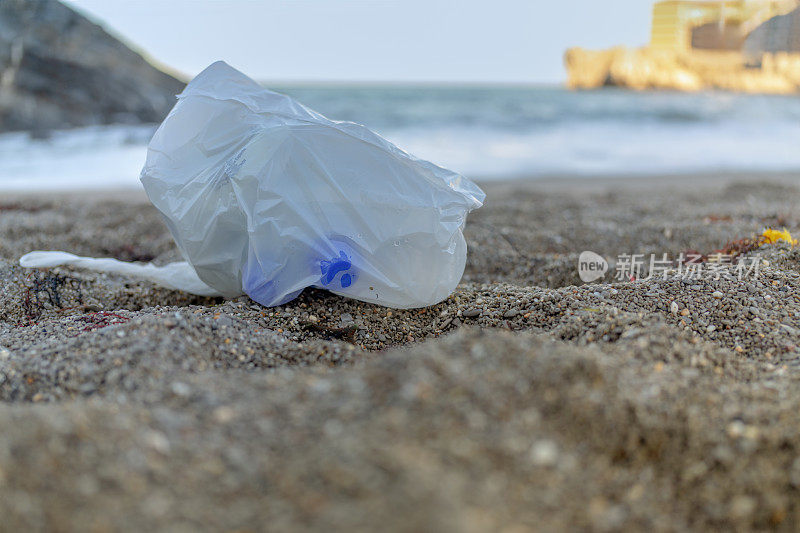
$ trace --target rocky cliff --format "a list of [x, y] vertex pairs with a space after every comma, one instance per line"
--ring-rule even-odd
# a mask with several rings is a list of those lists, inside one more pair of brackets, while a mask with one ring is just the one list
[[692, 91], [716, 89], [742, 92], [774, 94], [790, 94], [800, 92], [800, 54], [782, 52], [764, 55], [756, 65], [739, 52], [697, 51], [682, 52], [645, 48], [631, 49], [622, 47], [601, 51], [592, 51], [576, 48], [566, 51], [565, 61], [568, 72], [568, 87], [576, 89], [588, 89], [606, 86], [626, 87], [638, 90], [651, 89], [662, 89]]
[[162, 120], [174, 103], [174, 95], [182, 90], [183, 82], [155, 68], [140, 55], [109, 34], [102, 28], [56, 0], [0, 0], [0, 131], [17, 130], [39, 130], [121, 122], [153, 122]]
[[744, 47], [746, 52], [752, 54], [756, 53], [786, 51], [800, 54], [800, 7], [787, 14], [774, 17], [751, 32], [747, 38]]

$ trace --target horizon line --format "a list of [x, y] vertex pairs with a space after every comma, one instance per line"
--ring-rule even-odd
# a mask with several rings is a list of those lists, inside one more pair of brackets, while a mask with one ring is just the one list
[[284, 86], [369, 86], [373, 87], [384, 86], [429, 87], [485, 87], [498, 88], [502, 87], [517, 88], [565, 88], [565, 81], [495, 81], [473, 80], [384, 80], [356, 79], [352, 80], [332, 79], [327, 80], [303, 79], [258, 79], [254, 79], [261, 85]]

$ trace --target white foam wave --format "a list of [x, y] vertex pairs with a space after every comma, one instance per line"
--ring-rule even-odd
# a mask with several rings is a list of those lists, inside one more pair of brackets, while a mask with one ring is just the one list
[[[682, 123], [612, 121], [562, 122], [543, 128], [514, 132], [480, 127], [462, 128], [446, 126], [396, 129], [383, 132], [386, 137], [411, 153], [480, 180], [514, 177], [566, 176], [653, 175], [724, 171], [800, 171], [800, 123], [789, 120], [772, 122], [742, 121]], [[138, 177], [145, 158], [146, 146], [155, 126], [107, 126], [57, 132], [47, 139], [33, 139], [22, 133], [0, 135], [0, 190], [60, 190], [110, 188], [140, 188]]]
[[800, 171], [800, 123], [782, 122], [745, 124], [737, 122], [701, 123], [695, 125], [652, 123], [641, 124], [623, 123], [564, 123], [552, 128], [522, 133], [480, 130], [396, 131], [387, 133], [387, 137], [418, 157], [431, 160], [474, 178], [481, 179], [516, 177], [566, 176], [655, 175], [726, 171]]

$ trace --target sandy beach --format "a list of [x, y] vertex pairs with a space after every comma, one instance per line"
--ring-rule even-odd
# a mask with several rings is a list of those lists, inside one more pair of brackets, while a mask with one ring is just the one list
[[[393, 310], [309, 290], [288, 305], [265, 309], [245, 297], [229, 300], [195, 297], [135, 280], [65, 268], [34, 272], [17, 267], [18, 256], [33, 250], [62, 250], [82, 255], [164, 263], [180, 257], [155, 208], [138, 192], [3, 195], [0, 205], [0, 505], [4, 529], [68, 531], [327, 530], [438, 531], [797, 529], [800, 519], [800, 252], [786, 243], [766, 244], [737, 258], [758, 268], [741, 277], [732, 263], [695, 279], [671, 270], [647, 279], [614, 279], [624, 255], [670, 257], [695, 250], [704, 256], [769, 227], [800, 231], [800, 175], [735, 175], [483, 183], [488, 201], [467, 221], [468, 265], [458, 290], [444, 302], [422, 310]], [[578, 255], [588, 249], [611, 261], [610, 270], [599, 283], [583, 284], [578, 275]]]

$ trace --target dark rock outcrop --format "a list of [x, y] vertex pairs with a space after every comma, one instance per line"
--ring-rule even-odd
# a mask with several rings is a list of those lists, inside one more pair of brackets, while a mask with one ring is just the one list
[[183, 90], [183, 82], [155, 68], [141, 56], [93, 22], [56, 0], [0, 0], [0, 131], [21, 130], [42, 130], [99, 124], [119, 123], [156, 122], [162, 120], [174, 103], [174, 95]]

